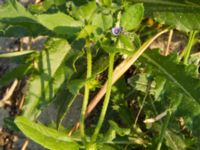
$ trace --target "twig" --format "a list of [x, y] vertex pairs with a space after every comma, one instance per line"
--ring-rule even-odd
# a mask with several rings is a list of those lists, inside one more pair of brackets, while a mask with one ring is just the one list
[[[157, 34], [152, 38], [146, 42], [141, 46], [139, 50], [137, 50], [134, 55], [127, 58], [118, 65], [115, 69], [113, 73], [112, 80], [112, 84], [113, 84], [129, 69], [132, 65], [142, 54], [154, 41], [156, 39], [161, 35], [169, 31], [167, 30], [169, 29], [165, 29]], [[88, 116], [100, 101], [105, 94], [106, 93], [107, 85], [107, 81], [102, 87], [95, 97], [93, 98], [88, 106], [85, 117], [89, 117]], [[71, 134], [79, 128], [80, 124], [80, 122], [77, 122], [76, 124], [69, 133], [68, 135], [70, 136]]]
[[148, 80], [148, 84], [146, 88], [146, 92], [144, 97], [142, 101], [142, 104], [139, 110], [134, 123], [133, 127], [136, 128], [136, 125], [142, 110], [145, 104], [146, 99], [149, 94], [151, 87], [151, 83], [153, 82], [149, 81]]
[[17, 78], [16, 81], [15, 79], [11, 86], [6, 92], [4, 96], [0, 101], [0, 107], [2, 107], [6, 104], [10, 104], [10, 102], [8, 102], [8, 101], [13, 94], [14, 90], [15, 90], [18, 83], [18, 82]]
[[18, 107], [19, 111], [22, 111], [23, 103], [24, 105], [25, 96], [23, 95], [20, 102]]
[[169, 33], [169, 35], [166, 49], [164, 53], [164, 54], [166, 57], [169, 53], [170, 46], [172, 39], [173, 33], [173, 29], [171, 29]]
[[29, 143], [29, 141], [30, 140], [26, 139], [22, 146], [21, 150], [26, 150], [27, 147]]
[[40, 3], [42, 0], [36, 0], [35, 3], [36, 4]]
[[145, 119], [143, 122], [146, 123], [153, 123], [161, 119], [167, 115], [167, 111], [166, 111], [162, 112], [162, 113], [158, 115], [154, 118]]

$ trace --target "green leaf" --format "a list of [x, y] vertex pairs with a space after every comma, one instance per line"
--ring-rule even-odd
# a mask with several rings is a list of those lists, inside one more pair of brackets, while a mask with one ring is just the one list
[[94, 25], [98, 28], [102, 30], [103, 31], [105, 31], [112, 27], [113, 23], [113, 19], [112, 14], [106, 14], [100, 13], [96, 13], [93, 18], [92, 23]]
[[63, 39], [55, 38], [47, 41], [45, 45], [45, 49], [41, 52], [37, 62], [36, 63], [38, 67], [39, 75], [34, 76], [32, 80], [31, 78], [28, 83], [28, 90], [26, 93], [26, 101], [23, 110], [23, 115], [31, 119], [36, 119], [40, 113], [42, 108], [45, 106], [52, 100], [56, 93], [58, 89], [64, 80], [66, 75], [64, 69], [61, 65], [71, 48], [67, 41]]
[[[22, 30], [23, 28], [23, 32], [24, 32], [29, 35], [34, 36], [39, 35], [37, 34], [43, 35], [48, 33], [48, 30], [38, 23], [35, 16], [34, 16], [24, 8], [21, 4], [14, 0], [7, 0], [6, 3], [1, 6], [0, 7], [0, 22], [4, 23], [5, 24], [16, 26], [17, 26], [19, 31], [19, 29]], [[20, 32], [19, 34], [21, 34]]]
[[188, 97], [199, 103], [200, 103], [200, 93], [198, 92], [200, 89], [200, 80], [192, 77], [193, 76], [188, 75], [186, 71], [185, 70], [185, 66], [181, 64], [177, 64], [176, 60], [175, 62], [174, 60], [174, 56], [164, 56], [160, 55], [158, 51], [152, 50], [154, 51], [148, 51], [141, 56], [144, 58], [145, 58], [146, 63], [151, 64], [155, 67], [156, 67], [156, 70], [160, 72], [163, 75], [182, 91], [183, 94]]
[[143, 18], [144, 13], [144, 9], [143, 4], [134, 4], [136, 5], [132, 5], [126, 8], [125, 7], [125, 11], [122, 15], [121, 20], [121, 26], [127, 30], [129, 31], [130, 30], [136, 29], [140, 24]]
[[118, 38], [118, 42], [117, 45], [120, 49], [121, 48], [125, 49], [131, 52], [135, 51], [135, 49], [130, 38], [124, 35], [120, 35]]
[[165, 133], [165, 135], [166, 145], [170, 148], [174, 150], [183, 150], [187, 149], [187, 147], [186, 143], [182, 137], [181, 139], [181, 136], [176, 134], [176, 133], [173, 132], [169, 130], [168, 129]]
[[111, 120], [110, 119], [109, 123], [111, 127], [115, 130], [118, 135], [122, 136], [129, 135], [131, 131], [130, 130], [129, 128], [122, 128], [118, 126], [118, 124]]
[[78, 94], [80, 89], [85, 85], [85, 81], [80, 79], [75, 79], [77, 80], [72, 80], [68, 82], [67, 88], [73, 95], [77, 95]]
[[32, 64], [28, 63], [27, 64], [23, 64], [18, 66], [10, 71], [4, 74], [0, 79], [0, 87], [7, 85], [7, 84], [15, 79], [20, 79], [24, 77], [32, 68]]
[[79, 145], [72, 139], [71, 138], [66, 136], [66, 134], [62, 133], [59, 132], [51, 128], [49, 128], [41, 124], [37, 123], [35, 123], [24, 117], [17, 117], [15, 120], [15, 122], [19, 129], [28, 137], [34, 141], [40, 144], [46, 148], [48, 149], [57, 150], [64, 150], [68, 149], [73, 150], [77, 150], [79, 149]]
[[85, 20], [89, 21], [94, 13], [96, 9], [97, 8], [96, 3], [95, 1], [90, 1], [92, 2], [89, 2], [85, 4], [80, 6], [73, 10], [73, 16], [74, 16], [78, 19], [84, 22]]
[[[21, 16], [26, 17], [31, 19], [31, 17], [34, 21], [35, 17], [32, 14], [27, 11], [21, 4], [14, 0], [7, 0], [5, 4], [1, 5], [0, 6], [1, 10], [0, 8], [0, 19], [6, 18], [8, 19], [10, 18], [23, 17]], [[23, 20], [18, 20], [19, 22]]]
[[194, 137], [197, 137], [198, 141], [200, 138], [200, 134], [199, 136], [200, 129], [198, 123], [199, 125], [200, 119], [200, 107], [199, 103], [192, 100], [193, 99], [184, 98], [181, 103], [176, 112], [175, 116], [178, 118], [182, 118], [184, 122], [185, 127], [189, 130]]
[[83, 24], [79, 21], [74, 20], [73, 18], [63, 13], [59, 12], [52, 14], [42, 14], [37, 16], [37, 18], [38, 22], [50, 30], [51, 30], [58, 34], [62, 35], [66, 35], [71, 36], [78, 32]]
[[14, 52], [4, 53], [0, 54], [0, 58], [4, 58], [17, 57], [19, 56], [31, 54], [35, 52], [34, 50], [29, 50], [27, 51]]
[[161, 0], [134, 0], [131, 2], [140, 2], [144, 3], [145, 11], [146, 16], [151, 17], [155, 18], [154, 19], [162, 24], [166, 24], [171, 26], [179, 30], [187, 32], [195, 30], [200, 30], [200, 21], [199, 23], [200, 17], [200, 7], [199, 2], [198, 2], [194, 0], [187, 1], [173, 0], [174, 1], [168, 0], [163, 1]]

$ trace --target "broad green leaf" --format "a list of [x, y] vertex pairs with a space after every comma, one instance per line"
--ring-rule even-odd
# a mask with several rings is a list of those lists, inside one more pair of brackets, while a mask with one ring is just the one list
[[134, 47], [130, 38], [124, 35], [120, 35], [118, 38], [118, 42], [117, 45], [120, 49], [121, 48], [125, 49], [131, 52], [135, 51], [135, 47]]
[[61, 133], [54, 129], [50, 128], [38, 123], [35, 123], [24, 117], [17, 117], [15, 120], [15, 122], [19, 129], [28, 137], [34, 141], [40, 144], [46, 148], [48, 149], [55, 150], [64, 150], [68, 149], [73, 150], [77, 150], [79, 149], [79, 145], [72, 139], [65, 134], [63, 133]]
[[80, 20], [84, 22], [85, 20], [89, 21], [94, 13], [96, 9], [97, 5], [96, 7], [96, 2], [94, 1], [92, 1], [87, 3], [83, 5], [81, 5], [81, 6], [74, 9], [73, 12], [73, 16], [74, 16]]
[[55, 38], [47, 41], [45, 45], [45, 49], [41, 52], [37, 62], [36, 63], [38, 67], [39, 74], [33, 77], [33, 79], [29, 79], [28, 84], [28, 90], [26, 93], [26, 101], [23, 110], [23, 115], [31, 119], [36, 119], [40, 113], [42, 108], [48, 104], [52, 100], [61, 84], [65, 79], [66, 75], [63, 67], [60, 68], [60, 67], [71, 48], [67, 41], [63, 39]]
[[166, 1], [160, 0], [134, 0], [131, 2], [140, 2], [144, 3], [145, 11], [146, 16], [151, 17], [155, 18], [154, 19], [162, 24], [166, 24], [171, 26], [179, 30], [189, 32], [187, 31], [199, 30], [200, 28], [200, 21], [199, 23], [200, 17], [200, 7], [199, 2], [198, 2], [194, 0], [185, 1], [175, 0], [164, 0]]
[[50, 30], [51, 30], [58, 34], [62, 35], [66, 35], [71, 36], [78, 32], [83, 24], [79, 21], [74, 20], [73, 18], [63, 13], [59, 12], [58, 13], [50, 14], [42, 14], [37, 16], [37, 18], [38, 22]]
[[184, 141], [184, 139], [179, 135], [178, 135], [175, 133], [169, 130], [168, 129], [165, 133], [165, 135], [166, 145], [170, 148], [174, 150], [185, 150], [187, 148], [186, 141]]
[[[35, 36], [39, 34], [42, 35], [47, 34], [48, 32], [48, 30], [38, 23], [35, 16], [34, 16], [24, 8], [21, 4], [14, 0], [7, 0], [6, 3], [1, 6], [0, 7], [0, 22], [4, 23], [5, 24], [16, 26], [21, 30], [23, 29], [24, 32], [29, 33], [29, 35]], [[20, 32], [19, 34], [21, 34]]]
[[157, 68], [158, 71], [162, 74], [176, 86], [181, 90], [184, 95], [200, 103], [200, 92], [199, 94], [200, 86], [200, 80], [192, 77], [186, 73], [184, 65], [180, 64], [177, 64], [171, 56], [167, 56], [167, 57], [160, 55], [158, 51], [152, 50], [154, 51], [148, 51], [142, 55], [142, 56], [148, 64], [152, 64], [153, 66]]
[[150, 94], [153, 94], [154, 95], [155, 90], [156, 86], [156, 82], [154, 81], [152, 81], [149, 79], [147, 74], [144, 74], [140, 73], [142, 74], [132, 76], [132, 77], [128, 79], [128, 83], [137, 90], [141, 91], [145, 93], [147, 91], [147, 87], [150, 86], [149, 89]]
[[35, 52], [34, 50], [29, 50], [27, 51], [14, 52], [4, 53], [0, 53], [0, 58], [7, 58], [20, 56], [25, 55], [31, 54]]
[[105, 31], [112, 27], [113, 23], [113, 18], [111, 14], [96, 13], [93, 18], [92, 23], [94, 25], [98, 28], [102, 30], [103, 31]]
[[143, 4], [134, 4], [136, 5], [132, 5], [127, 7], [122, 15], [121, 20], [121, 26], [127, 30], [129, 31], [130, 30], [136, 29], [140, 24], [143, 18], [144, 13], [144, 9]]
[[[30, 19], [32, 18], [34, 21], [35, 17], [32, 14], [27, 11], [21, 4], [14, 0], [7, 0], [5, 4], [1, 5], [0, 6], [1, 10], [0, 8], [0, 19], [6, 18], [9, 19], [9, 18], [24, 17], [26, 20], [26, 17]], [[18, 20], [19, 22], [23, 20]], [[9, 21], [8, 19], [7, 21]], [[25, 19], [24, 21], [26, 21]], [[31, 23], [31, 20], [30, 21]]]

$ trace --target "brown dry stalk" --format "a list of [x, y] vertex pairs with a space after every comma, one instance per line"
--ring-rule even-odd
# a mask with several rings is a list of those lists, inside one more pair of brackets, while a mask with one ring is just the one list
[[36, 0], [35, 3], [36, 4], [40, 3], [42, 0]]
[[22, 146], [21, 150], [26, 150], [29, 143], [29, 141], [30, 140], [26, 139]]
[[19, 104], [18, 109], [21, 113], [22, 109], [22, 108], [24, 104], [25, 98], [24, 94], [21, 99]]
[[17, 86], [18, 82], [17, 78], [16, 81], [15, 79], [11, 86], [6, 92], [4, 96], [0, 101], [0, 108], [4, 106], [6, 104], [10, 104], [10, 102], [8, 101], [13, 94], [13, 93]]
[[173, 33], [173, 29], [171, 29], [169, 33], [167, 45], [166, 49], [164, 53], [164, 54], [166, 57], [169, 53], [170, 46], [172, 39]]
[[[139, 50], [138, 50], [131, 56], [130, 56], [120, 63], [114, 70], [112, 80], [112, 84], [113, 84], [129, 69], [132, 65], [142, 54], [154, 41], [157, 38], [161, 35], [169, 31], [166, 29], [158, 33], [152, 38], [146, 42], [141, 46]], [[95, 97], [93, 98], [87, 108], [86, 115], [85, 117], [88, 117], [89, 115], [96, 106], [100, 101], [105, 94], [106, 93], [107, 85], [107, 81], [102, 87]], [[77, 130], [79, 128], [80, 124], [80, 122], [77, 122], [70, 132], [69, 131], [68, 136], [71, 136], [73, 132]]]

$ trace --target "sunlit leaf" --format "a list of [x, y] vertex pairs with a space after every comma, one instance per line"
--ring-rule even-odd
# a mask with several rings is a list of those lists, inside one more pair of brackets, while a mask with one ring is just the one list
[[41, 52], [37, 62], [36, 63], [38, 67], [39, 75], [34, 76], [33, 79], [29, 79], [28, 84], [28, 90], [26, 94], [26, 101], [23, 110], [23, 115], [32, 119], [36, 119], [37, 117], [40, 113], [42, 108], [48, 104], [52, 100], [55, 95], [55, 94], [59, 87], [65, 79], [66, 75], [65, 72], [62, 67], [59, 69], [65, 58], [71, 48], [67, 41], [63, 39], [59, 39], [57, 38], [55, 39], [51, 39], [47, 41], [45, 49]]
[[136, 4], [134, 5], [129, 6], [124, 10], [126, 11], [122, 14], [121, 23], [122, 27], [129, 31], [130, 30], [136, 29], [140, 24], [143, 18], [144, 10], [143, 5], [141, 4]]
[[64, 150], [68, 149], [73, 150], [77, 150], [79, 149], [79, 145], [72, 139], [71, 138], [66, 136], [66, 134], [56, 131], [55, 129], [49, 128], [41, 124], [37, 123], [35, 123], [24, 117], [17, 117], [15, 120], [15, 122], [19, 129], [28, 137], [34, 141], [40, 144], [46, 148], [54, 150]]

